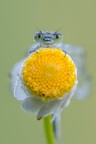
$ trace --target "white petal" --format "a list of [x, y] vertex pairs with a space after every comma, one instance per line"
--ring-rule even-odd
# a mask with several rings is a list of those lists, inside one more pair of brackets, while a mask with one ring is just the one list
[[30, 98], [26, 98], [22, 103], [22, 106], [23, 110], [31, 112], [37, 114], [41, 108], [45, 103], [45, 102], [35, 97], [28, 97]]
[[57, 108], [53, 115], [51, 122], [53, 122], [54, 121], [57, 116], [58, 118], [58, 116], [64, 108], [66, 108], [69, 104], [72, 97], [73, 96], [76, 89], [77, 85], [78, 82], [77, 81], [75, 85], [70, 92], [66, 94], [62, 100], [62, 102], [60, 106], [59, 105], [58, 110]]
[[12, 70], [10, 75], [11, 77], [11, 85], [13, 93], [14, 93], [14, 90], [17, 79], [21, 71], [22, 63], [23, 63], [25, 59], [21, 60], [20, 62], [16, 63]]
[[14, 95], [17, 99], [22, 101], [23, 100], [27, 98], [28, 98], [29, 94], [25, 88], [22, 82], [21, 77], [22, 76], [18, 76], [17, 81], [15, 85], [14, 91]]
[[26, 97], [27, 99], [27, 97], [26, 93], [25, 93], [23, 88], [21, 87], [23, 87], [22, 82], [20, 77], [22, 76], [20, 76], [23, 64], [25, 60], [24, 58], [23, 60], [22, 60], [15, 65], [11, 73], [11, 84], [13, 95], [19, 100], [24, 100]]
[[39, 117], [44, 117], [54, 113], [54, 112], [60, 105], [62, 101], [62, 99], [57, 99], [59, 100], [53, 100], [45, 103], [45, 104], [40, 110], [37, 116], [37, 119], [41, 118]]
[[63, 108], [67, 107], [70, 102], [70, 100], [69, 95], [68, 95], [64, 96], [64, 98], [62, 100], [62, 102], [60, 106], [55, 110], [51, 120], [52, 123], [54, 121], [57, 116], [58, 118], [58, 116], [61, 112], [63, 109]]
[[90, 95], [92, 85], [91, 81], [91, 77], [89, 76], [84, 77], [83, 75], [83, 80], [79, 82], [74, 96], [76, 98], [79, 100], [81, 100], [87, 97], [88, 95], [89, 97], [89, 93]]

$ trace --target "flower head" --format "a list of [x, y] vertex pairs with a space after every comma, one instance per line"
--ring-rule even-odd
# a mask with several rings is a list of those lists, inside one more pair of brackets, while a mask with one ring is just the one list
[[70, 56], [66, 55], [65, 54], [61, 49], [53, 48], [55, 49], [50, 48], [46, 48], [44, 49], [40, 48], [38, 52], [35, 52], [26, 59], [23, 65], [21, 73], [21, 78], [23, 82], [24, 85], [31, 95], [31, 94], [38, 97], [43, 99], [48, 100], [56, 99], [64, 97], [65, 94], [69, 92], [76, 83], [77, 76], [76, 72], [76, 68]]
[[36, 52], [34, 52], [25, 59], [17, 64], [14, 69], [12, 73], [13, 75], [13, 84], [14, 94], [16, 98], [22, 101], [22, 106], [24, 110], [33, 112], [33, 113], [37, 114], [37, 118], [39, 119], [43, 116], [46, 116], [50, 114], [53, 114], [53, 121], [60, 111], [69, 104], [70, 100], [73, 95], [76, 88], [77, 82], [77, 71], [76, 67], [74, 63], [69, 55], [64, 53], [61, 49], [55, 48], [41, 48]]

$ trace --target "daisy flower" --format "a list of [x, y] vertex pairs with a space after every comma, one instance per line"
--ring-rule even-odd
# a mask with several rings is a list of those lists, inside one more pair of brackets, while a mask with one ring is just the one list
[[[84, 49], [71, 45], [63, 43], [62, 42], [63, 36], [61, 33], [57, 32], [45, 32], [39, 31], [34, 35], [35, 44], [31, 46], [26, 57], [16, 64], [12, 70], [11, 75], [11, 85], [13, 94], [17, 100], [21, 101], [22, 109], [25, 111], [31, 112], [35, 114], [36, 114], [38, 120], [39, 120], [43, 117], [46, 117], [45, 120], [45, 126], [47, 137], [48, 143], [53, 144], [55, 144], [54, 137], [55, 135], [56, 140], [58, 140], [59, 134], [59, 130], [60, 114], [62, 110], [66, 108], [69, 104], [72, 97], [74, 97], [78, 99], [82, 99], [84, 98], [89, 94], [90, 90], [90, 76], [86, 73], [85, 64], [85, 58]], [[50, 119], [48, 116], [52, 115], [51, 121], [52, 125], [50, 123]], [[52, 131], [54, 131], [54, 134], [52, 134]]]

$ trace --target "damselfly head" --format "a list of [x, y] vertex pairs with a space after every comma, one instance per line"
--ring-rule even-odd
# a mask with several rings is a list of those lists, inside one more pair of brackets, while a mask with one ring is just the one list
[[39, 43], [43, 43], [45, 45], [50, 45], [56, 43], [60, 43], [62, 41], [63, 37], [63, 35], [61, 33], [57, 32], [44, 32], [40, 31], [36, 33], [34, 37], [35, 41]]

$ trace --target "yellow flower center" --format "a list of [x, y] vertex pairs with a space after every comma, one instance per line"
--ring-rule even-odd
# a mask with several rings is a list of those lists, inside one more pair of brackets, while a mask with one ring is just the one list
[[76, 82], [77, 77], [75, 64], [73, 62], [69, 55], [65, 54], [61, 49], [55, 48], [41, 48], [37, 51], [39, 52], [34, 52], [33, 54], [28, 57], [24, 64], [22, 71], [22, 79], [24, 84], [30, 93], [41, 98], [46, 99], [55, 99], [63, 97], [64, 95], [65, 94], [70, 91], [75, 84]]

